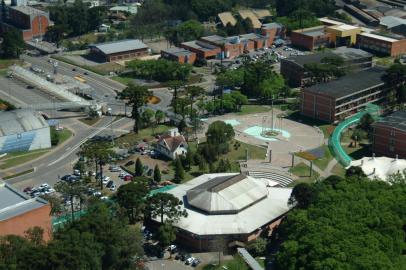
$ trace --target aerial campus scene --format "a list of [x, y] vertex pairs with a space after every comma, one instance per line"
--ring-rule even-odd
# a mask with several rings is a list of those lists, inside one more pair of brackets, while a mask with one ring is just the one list
[[337, 269], [388, 270], [406, 269], [406, 0], [400, 0], [66, 0], [1, 0], [0, 12], [0, 269], [48, 269], [249, 270], [333, 270]]

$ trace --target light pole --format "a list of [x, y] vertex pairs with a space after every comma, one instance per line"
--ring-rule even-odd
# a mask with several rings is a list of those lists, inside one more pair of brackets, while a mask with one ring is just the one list
[[113, 118], [112, 109], [110, 106], [107, 110], [110, 116], [110, 121], [111, 135], [111, 139], [113, 146], [114, 144], [114, 137], [113, 122]]

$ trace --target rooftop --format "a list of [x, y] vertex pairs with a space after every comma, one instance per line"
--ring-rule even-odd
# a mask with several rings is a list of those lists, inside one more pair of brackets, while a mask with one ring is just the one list
[[245, 39], [254, 40], [261, 39], [265, 39], [266, 37], [253, 33], [247, 33], [249, 34], [244, 34], [240, 35], [240, 38]]
[[172, 47], [167, 49], [162, 50], [162, 52], [174, 55], [181, 56], [190, 55], [194, 53], [182, 48], [176, 47]]
[[242, 174], [231, 175], [216, 177], [193, 188], [187, 191], [187, 199], [189, 204], [210, 214], [226, 214], [237, 213], [246, 208], [263, 199], [267, 196], [267, 191], [263, 182]]
[[215, 49], [218, 49], [218, 47], [208, 43], [201, 41], [197, 40], [193, 40], [195, 41], [183, 42], [182, 44], [186, 46], [190, 47], [203, 51], [211, 51]]
[[262, 28], [266, 29], [281, 28], [282, 28], [282, 25], [278, 23], [274, 23], [274, 22], [272, 23], [262, 24]]
[[44, 118], [38, 113], [26, 110], [14, 110], [12, 111], [6, 111], [0, 112], [0, 136], [6, 136], [30, 131], [48, 127], [48, 125]]
[[406, 23], [406, 19], [398, 18], [400, 17], [390, 16], [387, 16], [380, 18], [380, 24], [388, 28], [388, 29], [401, 25], [405, 25]]
[[343, 47], [339, 47], [335, 49], [330, 51], [324, 51], [312, 54], [305, 55], [291, 56], [284, 61], [291, 61], [303, 66], [306, 64], [315, 63], [320, 63], [323, 58], [335, 56], [339, 56], [348, 61], [361, 58], [372, 57], [373, 55], [363, 50], [354, 48]]
[[226, 24], [230, 24], [231, 26], [235, 26], [237, 22], [237, 21], [234, 17], [231, 12], [222, 12], [224, 13], [219, 13], [218, 16], [220, 20], [224, 27], [228, 25]]
[[[245, 234], [250, 233], [274, 220], [278, 218], [290, 210], [288, 202], [292, 189], [288, 188], [282, 188], [270, 187], [267, 180], [244, 176], [244, 178], [235, 173], [222, 173], [218, 174], [205, 174], [178, 186], [168, 192], [184, 202], [183, 207], [188, 211], [188, 216], [182, 218], [174, 224], [177, 227], [195, 234], [200, 235], [237, 234]], [[209, 214], [194, 207], [188, 203], [189, 197], [192, 197], [192, 202], [207, 207], [227, 209], [231, 206], [242, 210], [234, 213], [224, 214]], [[200, 197], [198, 190], [203, 190], [203, 193]], [[210, 202], [203, 199], [207, 197], [210, 197]], [[255, 203], [250, 205], [250, 201]], [[213, 193], [208, 195], [209, 192]]]
[[252, 10], [254, 14], [255, 14], [258, 19], [262, 19], [268, 17], [272, 15], [270, 11], [267, 9], [254, 9]]
[[406, 132], [406, 110], [401, 110], [403, 111], [397, 111], [377, 121], [376, 124], [381, 124], [387, 126], [389, 126], [402, 131]]
[[122, 6], [115, 6], [109, 9], [109, 11], [116, 11], [123, 12], [127, 12], [131, 14], [135, 14], [139, 11], [138, 10], [137, 6], [128, 6], [124, 5]]
[[389, 37], [385, 36], [371, 33], [362, 33], [359, 35], [372, 38], [384, 41], [391, 42], [395, 42], [399, 40], [391, 37]]
[[343, 24], [343, 22], [333, 19], [331, 19], [327, 17], [322, 17], [324, 18], [319, 18], [318, 20], [323, 23], [331, 25], [339, 25]]
[[363, 159], [357, 160], [351, 162], [350, 166], [357, 166], [361, 167], [363, 171], [367, 176], [368, 178], [373, 179], [378, 178], [386, 182], [388, 176], [406, 170], [406, 159], [397, 159], [385, 157], [364, 157]]
[[325, 30], [325, 26], [318, 26], [314, 27], [302, 29], [296, 30], [292, 32], [300, 33], [304, 35], [316, 37], [317, 36], [322, 36], [327, 34]]
[[47, 204], [47, 202], [40, 198], [30, 198], [18, 191], [11, 187], [11, 186], [0, 180], [0, 221], [8, 219], [22, 214], [41, 207]]
[[164, 141], [168, 149], [172, 152], [176, 150], [182, 143], [187, 144], [185, 139], [183, 135], [174, 136], [168, 135], [163, 135], [165, 136], [161, 136], [159, 140], [160, 142]]
[[257, 17], [252, 10], [245, 9], [243, 10], [239, 10], [238, 12], [242, 19], [247, 19], [248, 17], [251, 21], [254, 28], [256, 29], [260, 28], [262, 24], [258, 19]]
[[339, 24], [341, 25], [336, 25], [328, 27], [328, 28], [333, 29], [340, 31], [346, 31], [360, 29], [359, 27], [346, 24]]
[[33, 15], [44, 14], [48, 15], [48, 13], [42, 10], [37, 9], [30, 6], [10, 6], [10, 8], [20, 12], [27, 15]]
[[89, 45], [91, 46], [89, 47], [94, 47], [98, 49], [105, 54], [110, 54], [129, 51], [137, 50], [142, 49], [146, 49], [149, 47], [140, 40], [136, 39], [128, 39], [126, 40], [115, 41], [98, 44]]
[[384, 84], [381, 77], [385, 72], [385, 68], [375, 67], [370, 68], [356, 73], [352, 73], [335, 80], [330, 81], [326, 83], [319, 83], [303, 90], [306, 91], [317, 93], [325, 94], [333, 97], [337, 99], [344, 97], [369, 88]]

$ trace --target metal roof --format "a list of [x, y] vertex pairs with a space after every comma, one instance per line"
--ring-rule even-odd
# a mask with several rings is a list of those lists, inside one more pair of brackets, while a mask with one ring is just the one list
[[399, 25], [403, 25], [406, 24], [406, 20], [398, 17], [390, 16], [387, 16], [380, 18], [380, 24], [388, 28], [389, 29], [395, 27]]
[[20, 12], [27, 15], [43, 15], [48, 16], [48, 13], [42, 10], [37, 9], [30, 6], [11, 6], [10, 8]]
[[302, 29], [296, 30], [292, 32], [298, 33], [309, 36], [320, 36], [327, 35], [326, 30], [325, 32], [326, 27], [324, 26], [318, 26], [314, 27]]
[[22, 214], [41, 207], [47, 204], [47, 202], [40, 198], [29, 198], [24, 194], [11, 187], [11, 186], [0, 180], [0, 221], [8, 219]]
[[[183, 184], [179, 185], [167, 192], [184, 201], [183, 208], [187, 210], [188, 216], [180, 218], [174, 225], [179, 228], [198, 235], [240, 234], [245, 234], [250, 233], [287, 213], [291, 208], [288, 202], [292, 189], [288, 188], [284, 188], [268, 187], [267, 180], [259, 179], [254, 179], [258, 181], [263, 181], [262, 189], [267, 192], [267, 196], [239, 212], [230, 214], [209, 214], [191, 206], [186, 199], [186, 193], [190, 190], [215, 178], [222, 177], [230, 177], [240, 175], [235, 173], [221, 173], [217, 174], [208, 174], [202, 175]], [[239, 190], [234, 196], [243, 196], [244, 190]], [[160, 217], [155, 219], [159, 221]], [[232, 197], [231, 193], [229, 196]]]
[[239, 10], [238, 12], [242, 19], [244, 19], [244, 20], [248, 18], [251, 20], [253, 27], [253, 28], [257, 29], [261, 27], [262, 23], [258, 20], [258, 17], [254, 14], [255, 13], [251, 10], [245, 9], [247, 10]]
[[405, 131], [406, 133], [406, 110], [401, 110], [403, 111], [398, 111], [391, 114], [387, 116], [382, 118], [375, 123], [377, 125], [383, 125], [392, 127], [402, 131]]
[[218, 16], [220, 20], [224, 27], [228, 25], [226, 24], [230, 24], [231, 26], [235, 26], [237, 22], [237, 21], [234, 17], [231, 12], [222, 12], [224, 13], [219, 13]]
[[163, 53], [172, 54], [172, 55], [181, 56], [194, 54], [194, 53], [187, 50], [183, 48], [176, 47], [172, 47], [167, 49], [162, 50]]
[[217, 214], [236, 213], [266, 197], [268, 193], [263, 182], [243, 174], [238, 175], [224, 176], [220, 176], [210, 180], [195, 187], [187, 192], [188, 203], [193, 206], [211, 214]]
[[219, 47], [213, 45], [206, 42], [205, 42], [198, 40], [192, 40], [194, 41], [184, 42], [181, 44], [183, 45], [200, 50], [205, 51], [211, 51], [217, 49], [219, 49]]
[[39, 113], [31, 111], [25, 110], [15, 110], [9, 111], [0, 112], [0, 136], [5, 136], [22, 133], [30, 131], [49, 127], [46, 121]]
[[339, 98], [347, 96], [366, 89], [378, 86], [384, 84], [382, 77], [385, 73], [385, 69], [378, 67], [371, 67], [373, 68], [366, 69], [359, 72], [350, 74], [342, 77], [341, 78], [324, 83], [317, 84], [303, 90], [309, 92], [325, 94], [335, 98]]
[[395, 42], [399, 40], [391, 37], [389, 37], [385, 36], [371, 33], [362, 33], [358, 35], [368, 37], [375, 39], [389, 42]]
[[89, 46], [92, 47], [96, 48], [106, 55], [116, 53], [130, 51], [143, 49], [147, 49], [149, 47], [140, 40], [136, 39], [126, 39], [128, 40], [123, 40], [91, 45]]

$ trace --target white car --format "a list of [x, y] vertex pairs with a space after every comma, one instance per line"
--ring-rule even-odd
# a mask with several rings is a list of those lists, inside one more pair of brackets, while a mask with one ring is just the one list
[[102, 181], [102, 182], [105, 186], [110, 180], [110, 177], [106, 177], [108, 178], [104, 178]]
[[50, 188], [49, 184], [48, 183], [44, 183], [40, 185], [39, 188], [43, 189], [44, 188]]
[[116, 185], [114, 184], [110, 187], [110, 191], [116, 191]]
[[189, 258], [184, 262], [188, 265], [192, 264], [195, 259], [194, 257], [191, 257]]

